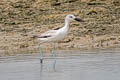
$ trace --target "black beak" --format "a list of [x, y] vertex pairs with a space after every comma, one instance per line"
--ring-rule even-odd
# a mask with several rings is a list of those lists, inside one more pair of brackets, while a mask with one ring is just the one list
[[79, 18], [78, 18], [73, 19], [79, 22], [83, 22], [85, 21]]

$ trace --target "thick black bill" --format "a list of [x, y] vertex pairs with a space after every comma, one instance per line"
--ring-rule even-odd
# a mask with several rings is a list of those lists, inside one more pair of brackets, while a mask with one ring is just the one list
[[75, 18], [75, 20], [81, 22], [85, 22], [83, 20], [79, 18]]

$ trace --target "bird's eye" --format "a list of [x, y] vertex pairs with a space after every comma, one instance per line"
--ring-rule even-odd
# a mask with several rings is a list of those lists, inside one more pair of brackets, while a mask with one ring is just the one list
[[72, 18], [72, 16], [69, 17]]

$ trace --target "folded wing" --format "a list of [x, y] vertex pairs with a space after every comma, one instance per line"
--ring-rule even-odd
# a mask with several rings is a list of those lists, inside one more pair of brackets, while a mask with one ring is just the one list
[[36, 35], [32, 37], [35, 38], [40, 38], [38, 39], [42, 38], [41, 39], [45, 38], [49, 38], [55, 36], [57, 31], [55, 30], [50, 30], [46, 32], [39, 35]]

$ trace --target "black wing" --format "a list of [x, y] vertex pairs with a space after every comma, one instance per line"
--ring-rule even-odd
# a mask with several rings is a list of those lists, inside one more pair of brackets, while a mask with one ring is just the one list
[[44, 36], [33, 36], [33, 38], [46, 38], [51, 37], [51, 35], [48, 35]]
[[54, 29], [55, 30], [61, 29], [59, 28], [61, 27]]

